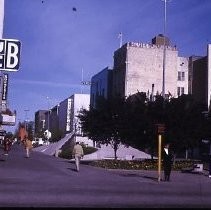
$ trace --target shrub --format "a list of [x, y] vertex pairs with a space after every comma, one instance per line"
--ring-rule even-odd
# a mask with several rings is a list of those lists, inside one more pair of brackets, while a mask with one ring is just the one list
[[[124, 160], [116, 160], [112, 159], [114, 160], [98, 160], [90, 162], [87, 163], [92, 166], [105, 168], [108, 169], [117, 169], [136, 170], [157, 170], [158, 168], [158, 161], [156, 160], [147, 159], [145, 160], [130, 160], [132, 161]], [[174, 170], [181, 170], [181, 169], [193, 167], [193, 166], [195, 163], [199, 163], [201, 161], [187, 160], [177, 160], [179, 161], [175, 161], [175, 163], [172, 168]], [[161, 166], [163, 166], [162, 163]]]
[[[72, 153], [73, 147], [67, 147], [63, 149], [62, 150], [62, 151], [59, 155], [59, 157], [66, 159], [71, 159], [72, 157]], [[82, 144], [83, 149], [84, 151], [84, 155], [90, 154], [96, 151], [97, 151], [97, 149], [93, 147], [87, 146], [86, 146]]]
[[93, 147], [87, 146], [82, 146], [84, 151], [84, 153], [85, 155], [93, 153], [97, 151], [98, 149]]

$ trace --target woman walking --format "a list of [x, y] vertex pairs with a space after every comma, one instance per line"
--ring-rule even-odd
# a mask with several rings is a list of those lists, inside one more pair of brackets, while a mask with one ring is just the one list
[[23, 141], [24, 143], [24, 144], [26, 151], [26, 157], [29, 158], [30, 157], [30, 153], [33, 147], [32, 145], [32, 141], [30, 139], [29, 140], [27, 136], [25, 136]]

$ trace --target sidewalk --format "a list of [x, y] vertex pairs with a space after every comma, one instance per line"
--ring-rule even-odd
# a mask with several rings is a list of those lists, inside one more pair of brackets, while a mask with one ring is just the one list
[[158, 172], [149, 170], [126, 170], [106, 169], [94, 167], [87, 165], [81, 164], [79, 173], [75, 171], [75, 165], [68, 160], [44, 154], [45, 153], [33, 151], [30, 158], [25, 158], [25, 153], [24, 148], [20, 145], [14, 145], [6, 159], [3, 161], [4, 155], [1, 156], [0, 166], [1, 170], [0, 195], [0, 207], [55, 207], [88, 208], [176, 208], [211, 208], [211, 178], [208, 178], [208, 171], [203, 171], [203, 174], [184, 173], [177, 171], [172, 171], [170, 182], [158, 181]]

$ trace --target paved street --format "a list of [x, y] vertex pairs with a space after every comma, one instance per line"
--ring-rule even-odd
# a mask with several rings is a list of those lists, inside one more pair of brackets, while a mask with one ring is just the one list
[[[157, 171], [145, 171], [109, 170], [97, 168], [82, 164], [79, 173], [75, 171], [75, 166], [70, 161], [46, 155], [42, 153], [33, 151], [30, 158], [25, 158], [25, 152], [22, 146], [15, 144], [7, 157], [1, 154], [0, 161], [0, 171], [1, 175], [0, 186], [0, 207], [50, 207], [95, 208], [141, 208], [152, 207], [156, 208], [169, 207], [195, 207], [200, 208], [211, 207], [211, 179], [207, 177], [207, 174], [198, 174], [184, 173], [173, 171], [171, 182], [157, 182]], [[2, 148], [0, 152], [3, 153]]]

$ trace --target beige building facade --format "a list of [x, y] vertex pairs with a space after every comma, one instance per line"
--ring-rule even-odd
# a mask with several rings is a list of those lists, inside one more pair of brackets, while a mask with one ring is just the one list
[[[162, 94], [163, 75], [164, 53], [164, 46], [162, 43], [162, 37], [163, 39], [163, 44], [165, 39], [162, 35], [158, 35], [158, 38], [153, 38], [151, 44], [141, 43], [129, 42], [122, 46], [121, 48], [114, 52], [114, 65], [113, 69], [114, 73], [113, 82], [114, 91], [113, 94], [116, 95], [126, 96], [127, 97], [138, 92], [145, 92], [149, 97], [158, 94]], [[179, 57], [178, 52], [175, 46], [170, 46], [169, 43], [166, 46], [165, 73], [165, 95], [168, 96], [177, 97], [182, 94], [188, 94], [188, 64], [189, 58]], [[158, 44], [155, 40], [159, 40]]]

